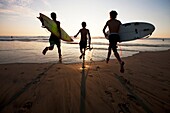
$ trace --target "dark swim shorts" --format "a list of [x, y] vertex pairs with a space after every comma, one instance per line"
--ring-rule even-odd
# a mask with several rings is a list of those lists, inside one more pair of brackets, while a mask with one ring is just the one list
[[109, 45], [113, 50], [117, 49], [117, 42], [119, 42], [120, 38], [118, 34], [111, 34], [110, 36], [109, 34], [109, 39], [110, 45]]
[[87, 41], [80, 41], [79, 46], [80, 44], [80, 48], [86, 48], [87, 46]]

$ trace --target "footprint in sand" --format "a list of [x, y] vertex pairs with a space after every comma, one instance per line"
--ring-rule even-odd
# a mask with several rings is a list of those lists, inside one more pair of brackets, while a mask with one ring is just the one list
[[113, 97], [112, 92], [114, 92], [113, 88], [111, 86], [110, 85], [105, 92], [106, 96], [107, 94], [108, 96], [109, 97], [112, 104], [116, 102], [115, 101]]
[[109, 100], [111, 101], [112, 105], [115, 101], [113, 98], [112, 93], [109, 91], [105, 91], [105, 93], [109, 98]]
[[133, 71], [129, 69], [125, 70], [129, 73], [127, 74], [133, 75]]
[[33, 103], [30, 101], [26, 102], [23, 106], [23, 108], [30, 109], [31, 108]]
[[58, 67], [57, 67], [56, 72], [62, 68]]
[[128, 104], [124, 103], [119, 103], [118, 106], [120, 109], [119, 113], [131, 113], [128, 107]]
[[164, 91], [168, 91], [168, 89], [164, 88], [161, 89]]
[[92, 77], [94, 76], [90, 74], [87, 76]]
[[29, 113], [29, 112], [31, 108], [33, 103], [31, 101], [27, 101], [24, 105], [15, 112], [13, 113]]
[[19, 73], [22, 75], [26, 73], [24, 72]]
[[97, 72], [100, 68], [98, 65], [96, 68], [96, 70]]
[[140, 106], [140, 105], [136, 97], [130, 94], [127, 94], [128, 99], [134, 102], [135, 102], [136, 105]]

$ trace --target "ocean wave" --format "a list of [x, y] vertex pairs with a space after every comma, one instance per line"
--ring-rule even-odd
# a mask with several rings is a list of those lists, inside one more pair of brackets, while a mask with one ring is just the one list
[[170, 44], [119, 44], [117, 45], [122, 46], [129, 47], [127, 46], [134, 47], [132, 46], [137, 47], [145, 47], [143, 46], [148, 47], [170, 47]]
[[12, 37], [8, 36], [0, 36], [0, 41], [26, 41], [24, 42], [31, 41], [38, 41], [39, 42], [48, 41], [48, 37], [46, 36], [20, 36], [14, 37], [10, 36]]
[[[144, 40], [140, 40], [129, 42], [128, 43], [126, 42], [118, 43], [118, 46], [125, 47], [170, 47], [170, 38], [149, 38]], [[49, 36], [18, 36], [14, 37], [10, 36], [0, 36], [0, 41], [17, 41], [32, 42], [30, 41], [39, 42], [48, 42], [49, 38]], [[102, 39], [99, 38], [95, 39], [92, 38], [92, 44], [90, 45], [97, 46], [107, 46], [109, 45], [108, 40]], [[62, 41], [62, 43], [67, 44], [79, 44], [79, 40], [81, 39], [75, 39], [75, 41], [70, 43]]]

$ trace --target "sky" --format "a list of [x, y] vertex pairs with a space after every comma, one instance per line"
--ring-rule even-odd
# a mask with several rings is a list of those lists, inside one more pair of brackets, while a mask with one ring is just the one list
[[160, 38], [170, 38], [170, 0], [0, 0], [0, 36], [48, 36], [51, 34], [47, 30], [41, 27], [41, 22], [35, 17], [38, 17], [40, 12], [50, 17], [50, 12], [55, 12], [57, 15], [57, 20], [61, 21], [61, 26], [70, 36], [74, 36], [81, 28], [81, 24], [84, 20], [87, 24], [87, 29], [89, 29], [92, 36], [104, 36], [102, 30], [108, 19], [110, 19], [109, 14], [110, 10], [116, 10], [118, 13], [117, 19], [123, 23], [134, 22], [148, 22], [153, 24], [156, 28], [154, 32], [151, 37]]

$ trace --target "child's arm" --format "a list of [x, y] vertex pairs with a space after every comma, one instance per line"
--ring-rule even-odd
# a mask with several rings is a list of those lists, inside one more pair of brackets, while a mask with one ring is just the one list
[[108, 23], [106, 23], [103, 29], [103, 32], [106, 38], [107, 35], [105, 31], [108, 25], [106, 24]]
[[90, 49], [91, 42], [91, 38], [89, 30], [88, 29], [88, 33], [89, 41], [89, 47]]
[[59, 30], [60, 38], [59, 36], [60, 40], [62, 35], [61, 34], [61, 29], [59, 25]]
[[57, 22], [57, 25], [60, 36], [58, 38], [62, 39], [61, 38], [61, 33], [60, 22]]
[[80, 32], [80, 29], [79, 31], [74, 37], [76, 38]]

